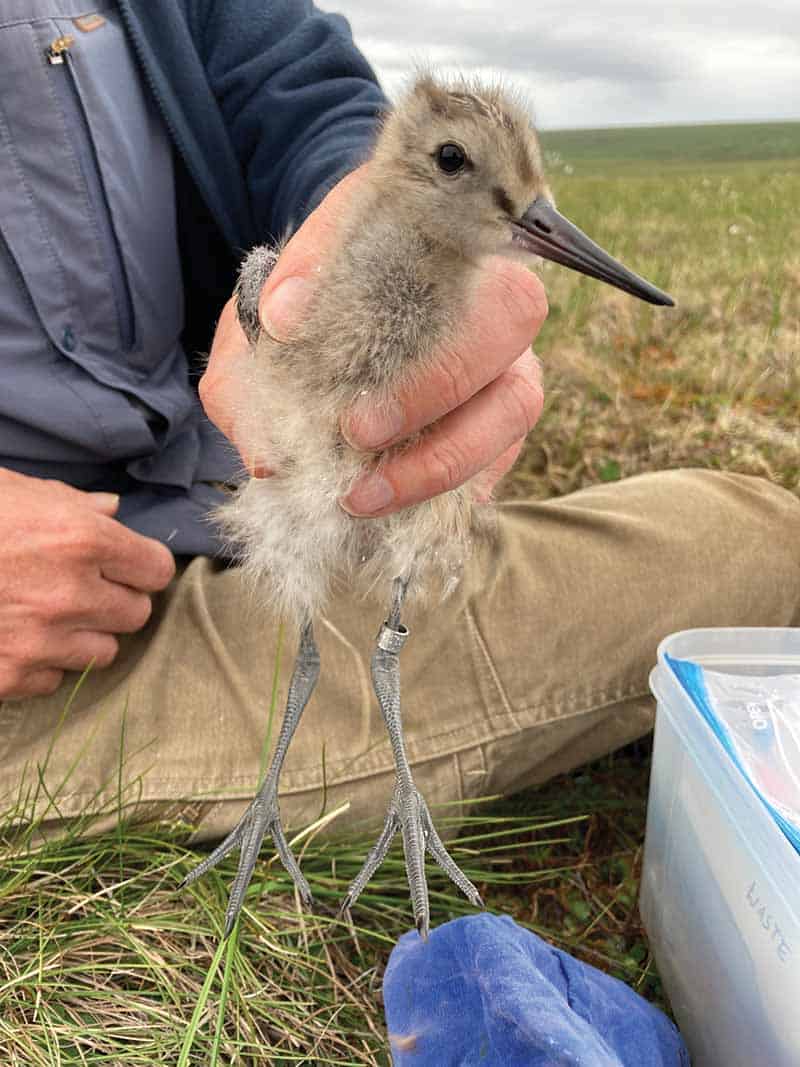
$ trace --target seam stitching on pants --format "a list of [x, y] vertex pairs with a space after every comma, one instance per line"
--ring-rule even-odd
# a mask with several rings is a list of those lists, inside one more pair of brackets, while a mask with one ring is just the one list
[[458, 795], [458, 803], [462, 805], [465, 799], [464, 795], [463, 780], [463, 770], [461, 764], [460, 753], [458, 750], [452, 753], [452, 758], [455, 769], [455, 782]]
[[[192, 799], [214, 801], [221, 803], [241, 800], [240, 796], [220, 797], [216, 790], [227, 787], [237, 787], [253, 791], [253, 775], [246, 777], [227, 777], [224, 783], [207, 783], [202, 790], [190, 786], [185, 779], [173, 778], [161, 778], [145, 779], [142, 784], [152, 787], [185, 783], [182, 788], [187, 789]], [[554, 723], [591, 714], [603, 708], [624, 701], [647, 698], [651, 695], [648, 689], [619, 695], [612, 699], [593, 706], [524, 727], [526, 729], [534, 729], [538, 726], [545, 727]], [[508, 730], [472, 740], [455, 748], [445, 749], [426, 759], [411, 760], [414, 767], [434, 760], [447, 758], [460, 751], [465, 751], [508, 736], [519, 731]], [[342, 781], [336, 781], [334, 774], [328, 774], [328, 788], [393, 773], [394, 765], [390, 763], [385, 766], [350, 776]], [[279, 795], [289, 797], [320, 791], [321, 782], [305, 786], [282, 789]], [[97, 792], [78, 792], [60, 795], [60, 803], [85, 797], [94, 798]], [[167, 800], [175, 801], [176, 797], [165, 798], [153, 795], [143, 790], [140, 801]], [[498, 717], [507, 723], [507, 716]], [[448, 735], [454, 735], [458, 731], [450, 731]], [[535, 705], [527, 710], [536, 710]]]
[[362, 700], [362, 707], [369, 712], [372, 702], [372, 686], [361, 655], [356, 647], [345, 636], [326, 616], [322, 616], [321, 620], [326, 629], [337, 639], [352, 656], [355, 663], [358, 674]]
[[[467, 606], [465, 613], [471, 634], [478, 649], [482, 655], [496, 689], [507, 715], [513, 723], [516, 729], [520, 728], [509, 699], [490, 654], [486, 643], [482, 635], [472, 608]], [[493, 717], [489, 708], [487, 710], [489, 717]]]

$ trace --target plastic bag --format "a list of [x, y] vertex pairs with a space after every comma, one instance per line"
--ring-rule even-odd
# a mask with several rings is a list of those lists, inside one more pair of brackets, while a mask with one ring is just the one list
[[800, 852], [800, 674], [778, 674], [763, 676], [724, 673], [667, 656], [668, 663], [743, 775], [763, 801], [795, 848]]

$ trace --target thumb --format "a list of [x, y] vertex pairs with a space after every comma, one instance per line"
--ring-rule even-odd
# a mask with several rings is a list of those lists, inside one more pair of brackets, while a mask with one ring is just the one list
[[118, 494], [103, 492], [93, 492], [84, 494], [90, 507], [94, 510], [110, 517], [115, 515], [119, 507], [120, 499]]
[[322, 262], [333, 246], [344, 214], [359, 186], [365, 180], [369, 164], [365, 164], [339, 181], [291, 238], [284, 248], [262, 291], [259, 302], [259, 315], [265, 330], [278, 341], [290, 338], [293, 326], [297, 323], [312, 292]]

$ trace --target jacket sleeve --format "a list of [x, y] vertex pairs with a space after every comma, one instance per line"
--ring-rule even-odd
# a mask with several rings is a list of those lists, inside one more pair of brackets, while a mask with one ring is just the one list
[[348, 23], [341, 16], [322, 13], [308, 0], [201, 0], [189, 6], [190, 27], [242, 168], [259, 240], [275, 239], [296, 228], [336, 181], [365, 159], [374, 140], [378, 117], [387, 103], [370, 66], [353, 43]]

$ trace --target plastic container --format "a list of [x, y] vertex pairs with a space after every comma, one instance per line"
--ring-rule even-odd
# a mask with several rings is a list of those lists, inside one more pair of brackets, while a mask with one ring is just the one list
[[695, 629], [674, 634], [662, 641], [649, 682], [658, 702], [640, 907], [655, 959], [673, 1010], [696, 1067], [798, 1067], [800, 1063], [800, 857], [724, 749], [665, 661], [666, 654], [730, 673], [757, 674], [800, 673], [800, 629]]

